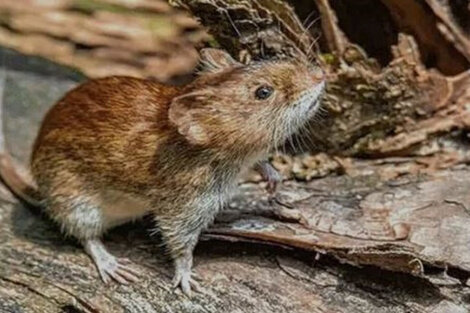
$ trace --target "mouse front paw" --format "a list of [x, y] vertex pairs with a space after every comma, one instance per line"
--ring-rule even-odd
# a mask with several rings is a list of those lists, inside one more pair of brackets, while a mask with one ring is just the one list
[[272, 196], [275, 196], [277, 192], [278, 187], [282, 182], [282, 177], [280, 173], [276, 171], [276, 172], [271, 175], [267, 177], [267, 184], [266, 189], [268, 193]]
[[275, 196], [277, 189], [279, 185], [282, 181], [282, 175], [273, 167], [269, 161], [262, 161], [258, 163], [257, 163], [255, 167], [255, 168], [260, 174], [262, 176], [263, 180], [267, 181], [266, 191], [271, 195], [269, 196]]

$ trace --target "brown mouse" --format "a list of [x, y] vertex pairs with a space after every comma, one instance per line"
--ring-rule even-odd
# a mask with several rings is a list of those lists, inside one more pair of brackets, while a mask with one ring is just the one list
[[181, 287], [184, 293], [189, 295], [194, 282], [191, 278], [192, 254], [200, 233], [207, 226], [229, 198], [241, 173], [256, 164], [265, 177], [275, 177], [274, 169], [264, 161], [270, 152], [303, 126], [316, 113], [325, 84], [323, 70], [304, 61], [294, 60], [259, 61], [244, 66], [221, 50], [203, 49], [200, 54], [204, 70], [192, 83], [178, 87], [164, 85], [153, 81], [128, 77], [112, 77], [88, 81], [67, 93], [46, 115], [34, 145], [31, 163], [34, 184], [28, 184], [16, 171], [4, 146], [0, 154], [0, 174], [15, 194], [31, 205], [39, 206], [60, 226], [64, 233], [78, 239], [95, 263], [102, 278], [106, 283], [111, 278], [121, 283], [128, 283], [137, 279], [137, 272], [128, 266], [128, 261], [116, 258], [107, 251], [100, 238], [108, 229], [151, 213], [175, 266], [174, 284]]

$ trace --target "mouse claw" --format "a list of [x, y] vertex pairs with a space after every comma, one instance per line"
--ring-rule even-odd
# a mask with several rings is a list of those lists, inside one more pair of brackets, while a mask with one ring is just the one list
[[111, 278], [104, 269], [98, 268], [99, 276], [100, 274], [101, 279], [105, 285], [109, 284], [111, 282]]
[[278, 186], [280, 182], [280, 180], [268, 180], [267, 182], [266, 189], [269, 194], [274, 195], [276, 194]]
[[115, 262], [111, 262], [99, 268], [100, 275], [106, 284], [110, 282], [111, 278], [117, 282], [121, 284], [126, 285], [140, 281], [139, 280], [139, 273], [137, 270], [133, 269], [127, 265], [121, 263], [116, 258]]
[[195, 279], [191, 278], [191, 274], [187, 275], [184, 273], [179, 273], [174, 276], [172, 283], [174, 289], [180, 287], [184, 295], [185, 295], [190, 298], [192, 297], [194, 291], [198, 293], [203, 293], [203, 289], [200, 285]]
[[184, 295], [188, 297], [192, 297], [192, 290], [193, 290], [199, 293], [203, 293], [200, 284], [192, 277], [198, 277], [191, 271], [192, 263], [192, 255], [187, 255], [175, 259], [175, 274], [172, 283], [174, 288], [180, 287]]
[[203, 278], [201, 276], [194, 272], [192, 272], [191, 275], [191, 277], [194, 281], [199, 282], [203, 281]]
[[276, 195], [279, 186], [282, 182], [282, 178], [281, 175], [277, 172], [274, 174], [273, 174], [267, 178], [267, 183], [266, 188], [267, 192], [271, 195]]
[[130, 259], [126, 258], [119, 258], [118, 261], [121, 265], [128, 265], [132, 264], [132, 261]]
[[100, 240], [89, 240], [84, 243], [85, 251], [89, 254], [95, 263], [101, 278], [105, 284], [107, 284], [114, 280], [119, 283], [125, 285], [139, 281], [139, 273], [137, 270], [130, 268], [131, 261], [127, 259], [118, 259], [108, 252]]
[[139, 278], [140, 274], [139, 271], [136, 270], [126, 265], [119, 263], [117, 273], [121, 276], [125, 278], [128, 282], [137, 282], [141, 279]]
[[278, 170], [273, 167], [269, 161], [260, 161], [262, 162], [258, 162], [255, 166], [255, 169], [259, 172], [263, 180], [267, 181], [266, 189], [269, 194], [275, 194], [277, 190], [278, 186], [282, 181], [282, 176], [278, 171]]

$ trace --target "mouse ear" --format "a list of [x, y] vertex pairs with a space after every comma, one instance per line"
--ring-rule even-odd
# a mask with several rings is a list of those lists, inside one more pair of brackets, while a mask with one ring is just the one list
[[222, 71], [228, 68], [236, 66], [241, 66], [242, 64], [231, 57], [228, 53], [224, 51], [219, 49], [209, 48], [205, 48], [200, 50], [200, 59], [201, 63], [202, 71], [211, 72], [213, 73]]
[[177, 128], [179, 133], [185, 137], [191, 144], [198, 145], [203, 145], [207, 143], [209, 139], [209, 137], [203, 126], [201, 114], [202, 109], [194, 106], [195, 103], [200, 103], [206, 95], [196, 92], [195, 93], [191, 93], [174, 98], [171, 103], [169, 109], [169, 119]]

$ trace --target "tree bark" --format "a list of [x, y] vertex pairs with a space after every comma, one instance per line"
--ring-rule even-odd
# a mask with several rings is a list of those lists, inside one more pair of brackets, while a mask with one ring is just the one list
[[31, 55], [38, 55], [75, 68], [90, 77], [101, 77], [113, 75], [127, 75], [154, 78], [165, 81], [182, 75], [186, 75], [196, 66], [198, 56], [194, 46], [207, 39], [206, 33], [195, 20], [183, 12], [173, 9], [166, 1], [160, 0], [119, 1], [111, 0], [94, 0], [72, 1], [66, 0], [48, 1], [26, 0], [28, 1], [4, 0], [0, 2], [0, 45]]

